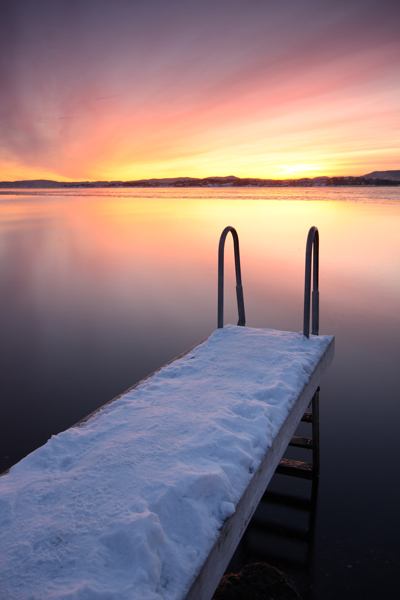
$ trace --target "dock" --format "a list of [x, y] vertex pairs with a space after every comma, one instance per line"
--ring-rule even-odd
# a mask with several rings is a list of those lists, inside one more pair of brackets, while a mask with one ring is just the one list
[[[43, 446], [22, 460], [0, 479], [0, 549], [2, 556], [0, 583], [4, 600], [29, 598], [33, 600], [103, 598], [158, 600], [210, 600], [248, 524], [298, 425], [311, 402], [334, 355], [334, 338], [307, 332], [307, 321], [301, 333], [251, 328], [244, 325], [243, 292], [241, 282], [237, 285], [239, 325], [222, 326], [223, 311], [219, 302], [217, 330], [204, 340], [90, 415], [75, 426], [53, 437]], [[313, 309], [317, 311], [318, 297], [313, 294]], [[318, 327], [318, 319], [313, 317], [313, 330]], [[308, 280], [306, 272], [306, 305]]]

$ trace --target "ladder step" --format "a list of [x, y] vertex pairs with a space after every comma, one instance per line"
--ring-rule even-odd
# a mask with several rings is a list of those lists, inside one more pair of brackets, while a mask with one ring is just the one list
[[310, 511], [312, 507], [312, 503], [311, 499], [299, 497], [267, 490], [262, 497], [262, 501], [271, 504], [277, 504], [277, 505], [295, 509], [300, 510]]
[[310, 463], [299, 461], [283, 458], [280, 462], [276, 470], [276, 473], [293, 476], [306, 479], [313, 479], [313, 465]]
[[302, 422], [306, 422], [311, 423], [313, 422], [313, 414], [310, 412], [305, 412], [301, 420]]
[[308, 542], [312, 538], [312, 534], [309, 530], [301, 529], [296, 527], [292, 527], [270, 521], [264, 521], [253, 517], [253, 525], [257, 528], [257, 532], [280, 537], [284, 537], [301, 542]]
[[289, 446], [311, 449], [313, 448], [313, 440], [309, 438], [306, 438], [297, 436], [293, 436], [290, 443], [289, 442]]

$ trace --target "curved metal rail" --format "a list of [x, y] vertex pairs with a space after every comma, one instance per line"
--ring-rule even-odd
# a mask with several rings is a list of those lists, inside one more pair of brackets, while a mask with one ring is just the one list
[[317, 227], [314, 226], [310, 228], [307, 239], [305, 262], [305, 282], [304, 305], [303, 334], [309, 339], [310, 327], [310, 307], [311, 285], [311, 262], [313, 254], [313, 267], [312, 265], [313, 277], [312, 304], [312, 335], [318, 335], [319, 331], [319, 292], [318, 288], [319, 270], [319, 235]]
[[245, 316], [243, 290], [242, 286], [240, 262], [239, 243], [238, 235], [234, 227], [228, 226], [222, 232], [219, 243], [218, 256], [218, 328], [223, 328], [224, 294], [224, 249], [226, 237], [230, 231], [232, 235], [234, 244], [234, 251], [236, 278], [236, 292], [239, 318], [237, 325], [241, 326], [245, 326]]

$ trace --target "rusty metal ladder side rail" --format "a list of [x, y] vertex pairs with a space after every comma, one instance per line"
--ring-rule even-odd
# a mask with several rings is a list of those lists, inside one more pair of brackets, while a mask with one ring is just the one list
[[243, 289], [242, 285], [240, 261], [239, 242], [238, 235], [236, 231], [233, 227], [229, 226], [223, 230], [219, 241], [218, 256], [218, 328], [223, 328], [224, 304], [224, 250], [226, 238], [229, 232], [232, 234], [234, 246], [234, 252], [236, 279], [236, 291], [238, 311], [238, 326], [245, 326], [245, 315]]

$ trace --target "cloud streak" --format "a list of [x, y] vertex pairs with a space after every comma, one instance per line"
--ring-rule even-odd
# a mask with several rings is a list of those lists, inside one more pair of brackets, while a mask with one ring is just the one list
[[[3, 180], [8, 173], [22, 179], [26, 173], [50, 174], [61, 179], [135, 178], [156, 176], [225, 174], [274, 176], [284, 164], [315, 164], [329, 172], [368, 168], [371, 160], [379, 168], [397, 168], [395, 139], [398, 129], [400, 43], [397, 30], [400, 14], [398, 2], [287, 0], [279, 3], [256, 0], [171, 1], [149, 0], [145, 3], [122, 1], [40, 1], [16, 0], [8, 5], [2, 20], [0, 78], [2, 89], [0, 109], [0, 161]], [[366, 146], [372, 154], [365, 157]]]

